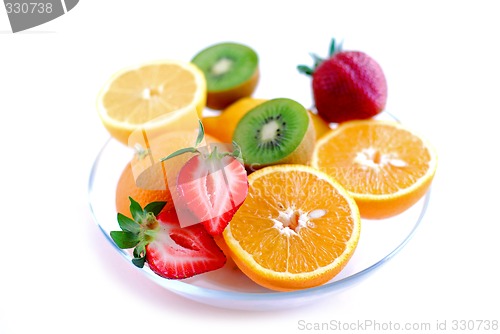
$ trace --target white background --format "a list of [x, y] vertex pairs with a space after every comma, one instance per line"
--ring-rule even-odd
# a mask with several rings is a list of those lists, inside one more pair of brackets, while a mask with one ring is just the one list
[[[384, 322], [425, 322], [448, 321], [448, 330], [453, 319], [500, 320], [498, 211], [500, 186], [498, 169], [500, 70], [499, 19], [494, 1], [414, 1], [408, 2], [384, 1], [247, 1], [182, 1], [82, 0], [72, 11], [58, 19], [22, 33], [12, 34], [5, 11], [0, 8], [0, 168], [1, 178], [0, 253], [0, 333], [160, 333], [214, 330], [221, 333], [300, 332], [298, 321], [315, 322], [373, 320]], [[214, 308], [183, 299], [152, 283], [119, 257], [93, 222], [87, 202], [87, 183], [92, 161], [108, 137], [98, 118], [95, 107], [97, 93], [107, 78], [122, 67], [145, 61], [164, 58], [190, 59], [197, 51], [211, 43], [230, 40], [246, 43], [258, 51], [261, 61], [262, 76], [256, 97], [290, 97], [310, 106], [309, 79], [297, 73], [296, 64], [311, 64], [309, 51], [325, 55], [332, 36], [344, 39], [344, 48], [363, 50], [375, 58], [385, 70], [389, 86], [388, 108], [404, 122], [427, 137], [439, 151], [439, 163], [430, 206], [421, 227], [406, 248], [382, 268], [355, 287], [301, 308], [268, 312], [246, 312]]]

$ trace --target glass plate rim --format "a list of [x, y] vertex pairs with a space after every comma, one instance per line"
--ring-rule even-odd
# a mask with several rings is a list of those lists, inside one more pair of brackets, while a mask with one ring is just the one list
[[[262, 301], [273, 300], [277, 299], [282, 300], [294, 299], [302, 297], [310, 297], [315, 295], [331, 293], [353, 284], [366, 277], [394, 257], [412, 238], [423, 220], [429, 204], [431, 192], [431, 186], [423, 197], [423, 203], [416, 222], [408, 234], [395, 248], [382, 258], [373, 264], [360, 271], [336, 281], [327, 283], [319, 286], [302, 290], [283, 292], [246, 292], [219, 290], [213, 288], [196, 286], [180, 280], [170, 280], [160, 279], [150, 272], [134, 267], [138, 270], [140, 270], [156, 283], [165, 288], [175, 293], [189, 297], [194, 296], [206, 298], [215, 298], [227, 300], [253, 301], [255, 300]], [[105, 150], [114, 139], [110, 136], [98, 152], [92, 165], [88, 180], [88, 190], [87, 194], [89, 206], [94, 222], [107, 240], [122, 257], [125, 260], [130, 263], [129, 255], [126, 251], [119, 248], [100, 224], [94, 210], [92, 203], [91, 197], [93, 189], [93, 183], [102, 156]]]

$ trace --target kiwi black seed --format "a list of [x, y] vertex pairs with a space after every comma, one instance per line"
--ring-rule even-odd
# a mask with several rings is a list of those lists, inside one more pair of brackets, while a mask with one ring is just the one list
[[220, 109], [224, 108], [238, 99], [243, 97], [250, 96], [256, 88], [259, 76], [258, 64], [259, 62], [257, 53], [250, 47], [242, 44], [231, 42], [224, 42], [207, 47], [198, 53], [191, 61], [198, 66], [205, 76], [207, 84], [207, 106], [214, 109]]
[[[239, 145], [245, 165], [255, 169], [278, 163], [307, 163], [310, 156], [309, 152], [314, 141], [314, 130], [307, 111], [299, 102], [286, 98], [277, 98], [265, 102], [250, 110], [239, 122], [234, 132], [233, 141]], [[304, 149], [303, 145], [308, 146]]]

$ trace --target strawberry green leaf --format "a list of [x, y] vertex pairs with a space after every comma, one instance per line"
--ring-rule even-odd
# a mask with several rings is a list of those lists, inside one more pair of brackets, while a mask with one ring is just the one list
[[133, 254], [133, 255], [135, 258], [139, 258], [145, 256], [146, 251], [145, 246], [146, 246], [146, 242], [145, 241], [141, 241], [141, 243], [140, 241], [134, 249]]
[[323, 59], [317, 55], [313, 53], [311, 53], [311, 57], [313, 58], [314, 62], [314, 69], [318, 69], [316, 68], [325, 60]]
[[144, 212], [142, 208], [139, 203], [134, 200], [133, 198], [129, 197], [130, 203], [130, 211], [134, 220], [137, 222], [140, 222], [144, 216]]
[[139, 242], [139, 237], [137, 234], [129, 232], [123, 231], [111, 231], [110, 234], [111, 237], [118, 247], [122, 249], [126, 249], [135, 247]]
[[314, 72], [315, 71], [311, 68], [305, 65], [298, 65], [297, 68], [299, 72], [308, 75], [312, 75]]
[[149, 212], [153, 213], [154, 216], [157, 216], [165, 206], [167, 202], [165, 201], [155, 201], [157, 202], [152, 202], [147, 205], [146, 206], [144, 209], [145, 212]]
[[337, 43], [334, 53], [338, 53], [343, 51], [343, 41], [339, 41], [341, 42]]
[[143, 268], [146, 261], [146, 258], [144, 257], [140, 257], [138, 258], [134, 258], [133, 257], [132, 262], [136, 267], [140, 268]]
[[198, 135], [196, 141], [195, 147], [196, 147], [203, 141], [204, 135], [204, 127], [200, 119], [199, 122], [199, 126]]
[[118, 213], [117, 218], [120, 228], [124, 231], [130, 232], [133, 233], [139, 233], [140, 229], [140, 227], [139, 223], [120, 213]]
[[134, 258], [132, 259], [132, 263], [136, 266], [140, 268], [143, 268], [144, 264], [146, 261], [146, 248], [145, 250], [146, 242], [144, 241], [140, 241], [134, 249], [133, 254]]
[[332, 38], [330, 46], [328, 55], [331, 57], [332, 56], [333, 56], [336, 51], [337, 51], [335, 47], [336, 47], [335, 40], [336, 39]]

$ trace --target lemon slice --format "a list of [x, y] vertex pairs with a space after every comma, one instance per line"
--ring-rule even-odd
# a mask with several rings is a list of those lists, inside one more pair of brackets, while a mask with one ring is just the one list
[[115, 139], [127, 145], [131, 134], [142, 127], [157, 128], [179, 121], [178, 127], [183, 128], [182, 119], [188, 116], [200, 117], [206, 103], [206, 81], [202, 71], [193, 63], [174, 60], [163, 60], [145, 63], [135, 66], [124, 68], [109, 79], [99, 93], [97, 107], [100, 118], [104, 126]]

